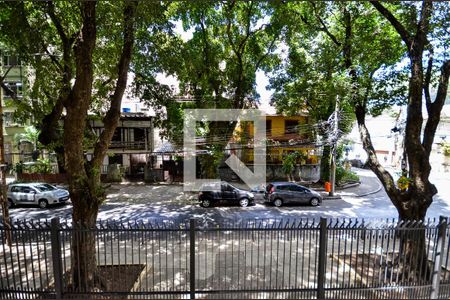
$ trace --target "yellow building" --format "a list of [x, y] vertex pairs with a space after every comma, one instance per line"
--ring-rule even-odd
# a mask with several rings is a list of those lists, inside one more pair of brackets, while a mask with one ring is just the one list
[[[267, 139], [266, 162], [269, 164], [278, 164], [282, 162], [283, 156], [296, 151], [300, 153], [302, 157], [298, 163], [303, 164], [318, 164], [320, 160], [321, 150], [315, 143], [315, 136], [307, 115], [286, 116], [280, 115], [266, 115], [266, 133]], [[246, 163], [252, 163], [254, 154], [251, 146], [248, 147], [242, 146], [253, 138], [253, 123], [247, 122], [241, 125], [235, 136], [235, 141], [241, 144], [242, 151], [240, 159]], [[243, 126], [247, 130], [242, 130]]]

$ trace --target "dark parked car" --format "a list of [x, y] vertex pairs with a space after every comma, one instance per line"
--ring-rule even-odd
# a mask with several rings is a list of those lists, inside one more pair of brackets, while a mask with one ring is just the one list
[[350, 163], [352, 167], [360, 168], [364, 168], [365, 167], [365, 163], [360, 159], [353, 159], [348, 161], [350, 162]]
[[209, 207], [219, 202], [225, 202], [238, 204], [243, 207], [254, 204], [254, 197], [253, 193], [237, 188], [226, 182], [221, 182], [218, 184], [204, 185], [199, 193], [198, 198], [202, 207]]
[[309, 204], [313, 206], [319, 206], [322, 202], [322, 196], [317, 192], [309, 189], [305, 187], [294, 183], [288, 182], [274, 182], [267, 185], [266, 190], [265, 197], [265, 202], [269, 202], [273, 204], [278, 207], [288, 203], [302, 203]]

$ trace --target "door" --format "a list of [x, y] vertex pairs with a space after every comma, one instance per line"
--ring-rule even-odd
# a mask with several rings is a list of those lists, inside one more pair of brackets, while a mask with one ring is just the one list
[[19, 187], [17, 188], [19, 188], [19, 192], [17, 194], [17, 198], [20, 203], [33, 203], [35, 198], [36, 191], [33, 189], [29, 187], [23, 186]]
[[290, 186], [292, 201], [307, 203], [309, 195], [307, 195], [306, 190], [306, 189], [300, 186], [296, 185], [291, 185], [293, 186]]
[[224, 183], [221, 186], [222, 195], [222, 199], [226, 201], [230, 201], [235, 199], [236, 192], [235, 191], [233, 187], [228, 184]]
[[292, 195], [291, 191], [290, 190], [290, 185], [280, 185], [276, 187], [276, 189], [277, 197], [274, 198], [281, 198], [283, 201], [283, 203], [287, 203], [291, 201]]

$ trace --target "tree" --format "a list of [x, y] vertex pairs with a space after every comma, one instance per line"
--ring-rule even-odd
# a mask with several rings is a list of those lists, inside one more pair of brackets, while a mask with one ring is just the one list
[[[311, 16], [315, 19], [317, 31], [322, 33], [327, 39], [328, 46], [318, 48], [322, 51], [334, 51], [336, 59], [334, 70], [339, 76], [343, 76], [348, 91], [345, 98], [354, 110], [362, 141], [369, 158], [368, 165], [381, 181], [389, 197], [397, 209], [401, 221], [423, 220], [437, 190], [429, 180], [431, 168], [429, 158], [437, 125], [447, 92], [450, 65], [445, 53], [449, 43], [449, 34], [445, 31], [449, 24], [448, 3], [434, 3], [426, 0], [421, 3], [400, 3], [387, 6], [377, 1], [371, 1], [372, 10], [368, 3], [338, 3], [332, 4], [311, 2], [307, 4], [312, 10]], [[404, 103], [408, 104], [405, 139], [405, 149], [408, 168], [409, 185], [407, 190], [399, 189], [389, 172], [382, 167], [378, 160], [365, 123], [365, 115], [370, 112], [377, 113], [389, 106]], [[398, 258], [395, 263], [401, 264], [399, 271], [406, 278], [429, 277], [430, 273], [424, 246], [425, 233], [401, 237], [401, 256], [414, 257], [415, 263], [406, 266]], [[410, 77], [407, 86], [401, 83], [405, 78], [403, 70], [396, 70], [396, 66], [406, 55], [409, 60]], [[423, 118], [422, 113], [422, 91], [424, 95], [428, 116], [422, 135]], [[437, 90], [436, 99], [431, 100], [430, 86], [434, 83]], [[434, 65], [435, 60], [441, 62], [440, 73]], [[312, 24], [305, 15], [301, 15], [305, 24]], [[322, 62], [323, 54], [317, 56], [312, 60]], [[425, 69], [423, 64], [428, 54]], [[327, 74], [319, 71], [318, 75]], [[393, 26], [385, 26], [387, 22]]]
[[[410, 76], [408, 88], [408, 98], [405, 134], [405, 149], [408, 166], [408, 175], [411, 181], [407, 191], [401, 191], [396, 187], [392, 177], [379, 163], [372, 145], [364, 120], [365, 115], [363, 103], [356, 108], [356, 114], [364, 147], [369, 157], [369, 165], [381, 181], [393, 203], [397, 209], [401, 220], [424, 220], [427, 209], [432, 202], [432, 197], [437, 193], [437, 189], [429, 180], [431, 168], [429, 159], [437, 127], [440, 120], [440, 116], [447, 94], [450, 71], [450, 60], [440, 56], [441, 63], [439, 76], [436, 74], [434, 52], [434, 41], [441, 47], [450, 41], [448, 33], [436, 40], [438, 32], [446, 29], [450, 23], [450, 18], [446, 15], [446, 11], [449, 7], [448, 3], [435, 3], [431, 1], [423, 0], [419, 15], [416, 6], [410, 6], [404, 11], [410, 11], [415, 18], [410, 18], [404, 22], [381, 3], [377, 1], [370, 2], [392, 26], [401, 38], [406, 47], [408, 58], [410, 62]], [[437, 93], [435, 99], [431, 99], [430, 92], [430, 86], [434, 80], [437, 84]], [[422, 111], [424, 97], [428, 118], [422, 133], [423, 120]], [[397, 11], [401, 9], [402, 5], [393, 7]], [[426, 66], [423, 66], [428, 55]], [[438, 76], [437, 80], [432, 76]]]
[[[309, 2], [290, 2], [285, 10], [287, 26], [284, 37], [287, 47], [284, 61], [273, 69], [270, 82], [275, 91], [272, 101], [280, 112], [291, 114], [304, 110], [308, 111], [312, 119], [320, 124], [326, 122], [334, 111], [337, 97], [341, 98], [339, 112], [339, 130], [341, 134], [350, 132], [354, 117], [353, 111], [355, 99], [350, 99], [349, 90], [357, 90], [356, 98], [379, 99], [376, 104], [373, 100], [371, 110], [379, 109], [384, 100], [394, 95], [397, 89], [382, 93], [373, 91], [371, 87], [377, 83], [373, 76], [382, 66], [388, 66], [397, 62], [402, 54], [398, 39], [393, 38], [393, 30], [382, 26], [380, 17], [368, 5], [361, 3], [337, 3], [309, 1]], [[330, 164], [330, 146], [336, 138], [329, 127], [320, 126], [315, 129], [324, 138], [324, 146], [321, 164], [321, 177], [324, 181], [328, 180]], [[350, 80], [348, 69], [354, 65], [358, 72], [353, 72]], [[371, 32], [379, 32], [375, 39], [371, 36]], [[381, 49], [380, 44], [386, 45]], [[372, 48], [371, 52], [365, 50]]]
[[[176, 45], [163, 64], [165, 73], [176, 77], [180, 88], [179, 95], [183, 96], [190, 95], [191, 102], [176, 103], [171, 91], [154, 80], [155, 75], [148, 72], [144, 63], [137, 72], [137, 82], [139, 95], [161, 111], [165, 119], [161, 121], [170, 140], [177, 144], [182, 144], [183, 108], [229, 108], [238, 109], [255, 107], [259, 96], [256, 92], [256, 72], [273, 63], [276, 57], [272, 54], [277, 45], [282, 28], [275, 10], [276, 4], [266, 2], [250, 1], [201, 2], [178, 2], [173, 10], [173, 20], [181, 21], [184, 31], [192, 33], [192, 37], [185, 41], [180, 38], [172, 43]], [[208, 177], [215, 175], [218, 163], [223, 156], [224, 149], [234, 131], [236, 122], [205, 122], [202, 127], [206, 141], [202, 148], [215, 156], [214, 164], [210, 157], [205, 157]]]
[[[391, 10], [378, 1], [370, 2], [392, 26], [401, 38], [406, 47], [410, 65], [410, 75], [408, 89], [408, 98], [404, 145], [408, 169], [408, 189], [401, 189], [396, 186], [391, 174], [382, 167], [378, 160], [365, 124], [365, 102], [357, 105], [355, 111], [362, 141], [369, 158], [369, 165], [380, 180], [399, 214], [400, 220], [424, 220], [428, 208], [431, 204], [434, 196], [437, 192], [435, 185], [430, 182], [429, 178], [431, 170], [430, 156], [441, 112], [447, 95], [450, 72], [450, 61], [445, 54], [440, 59], [440, 75], [436, 74], [434, 53], [437, 47], [447, 47], [450, 40], [449, 32], [442, 34], [450, 25], [450, 19], [447, 12], [450, 7], [447, 3], [434, 3], [430, 0], [423, 0], [418, 14], [416, 5], [405, 7], [392, 7], [396, 10], [409, 11], [413, 17], [403, 21], [400, 14], [397, 18]], [[431, 273], [428, 264], [425, 246], [425, 232], [415, 237], [408, 237], [402, 240], [402, 251], [405, 256], [418, 258], [418, 263], [414, 263], [409, 266], [403, 266], [404, 277], [428, 277]], [[435, 99], [431, 99], [430, 86], [433, 81], [437, 84], [437, 91]], [[423, 129], [423, 120], [422, 111], [424, 99], [428, 118]], [[424, 68], [424, 60], [428, 61]]]
[[[0, 22], [2, 29], [14, 28], [9, 36], [3, 37], [10, 48], [14, 48], [35, 71], [35, 76], [32, 83], [34, 95], [42, 96], [38, 101], [28, 97], [29, 103], [39, 103], [42, 126], [40, 140], [45, 146], [59, 139], [64, 149], [65, 167], [68, 176], [70, 193], [73, 204], [73, 224], [82, 228], [94, 228], [99, 207], [106, 197], [100, 181], [100, 168], [113, 134], [119, 122], [121, 101], [126, 87], [136, 36], [157, 27], [162, 31], [166, 24], [163, 12], [166, 8], [160, 3], [153, 2], [139, 5], [137, 1], [127, 1], [112, 3], [103, 1], [61, 2], [48, 1], [39, 3], [31, 2], [2, 3], [2, 12]], [[85, 233], [82, 237], [74, 233], [72, 243], [72, 280], [74, 288], [93, 289], [97, 278], [96, 265], [95, 238], [93, 233]], [[95, 142], [93, 158], [87, 162], [83, 153], [88, 111], [97, 111], [103, 118], [104, 130]], [[58, 130], [59, 119], [64, 119], [63, 131]]]

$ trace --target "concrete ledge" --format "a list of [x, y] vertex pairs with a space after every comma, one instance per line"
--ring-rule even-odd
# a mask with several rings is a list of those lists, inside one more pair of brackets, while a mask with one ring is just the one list
[[323, 196], [323, 200], [340, 200], [342, 199], [341, 196], [337, 195], [333, 195], [335, 196]]
[[[362, 183], [360, 182], [354, 182], [356, 183], [351, 183], [345, 184], [341, 186], [337, 186], [336, 185], [335, 190], [341, 190], [358, 186]], [[325, 188], [324, 187], [314, 188], [312, 187], [315, 191], [324, 192], [325, 190]], [[308, 187], [310, 187], [305, 184], [300, 182], [299, 184], [304, 185]]]

